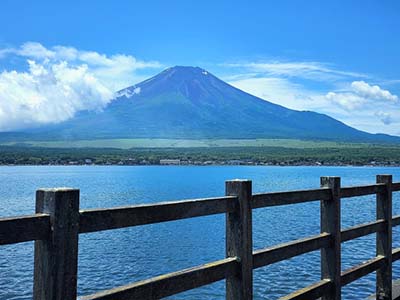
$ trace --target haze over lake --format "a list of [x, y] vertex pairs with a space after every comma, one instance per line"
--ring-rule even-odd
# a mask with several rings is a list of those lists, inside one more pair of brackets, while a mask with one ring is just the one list
[[[253, 180], [253, 192], [319, 188], [319, 176], [342, 176], [342, 186], [372, 184], [377, 174], [393, 174], [394, 181], [400, 181], [400, 168], [336, 167], [245, 167], [241, 166], [219, 167], [169, 167], [147, 166], [139, 167], [95, 166], [49, 166], [21, 167], [0, 167], [0, 217], [34, 213], [35, 199], [35, 190], [41, 187], [69, 186], [81, 189], [81, 208], [95, 208], [224, 195], [224, 181], [236, 178], [245, 178]], [[224, 258], [225, 252], [225, 215], [216, 215], [172, 222], [80, 235], [78, 293], [84, 295], [173, 271]], [[253, 219], [254, 237], [254, 250], [319, 233], [319, 202], [255, 210]], [[254, 299], [274, 299], [319, 280], [319, 251], [294, 258], [254, 271]], [[33, 242], [0, 247], [0, 300], [31, 299], [33, 263]], [[373, 196], [342, 199], [342, 228], [371, 221], [375, 218], [375, 202]], [[343, 244], [342, 268], [346, 269], [375, 256], [375, 236], [371, 235]], [[224, 284], [223, 281], [171, 297], [168, 299], [224, 299]], [[374, 273], [343, 288], [343, 299], [362, 299], [375, 291]], [[393, 214], [400, 214], [400, 196], [398, 192], [393, 199]], [[393, 247], [400, 247], [399, 230], [395, 228], [393, 238]], [[400, 278], [398, 263], [394, 263], [394, 278]]]

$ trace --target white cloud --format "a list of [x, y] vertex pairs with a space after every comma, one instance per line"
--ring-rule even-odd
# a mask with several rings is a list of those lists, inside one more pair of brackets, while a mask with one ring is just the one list
[[[333, 92], [328, 92], [325, 96], [325, 98], [331, 106], [330, 108], [328, 104], [326, 113], [329, 114], [358, 129], [374, 133], [386, 133], [396, 135], [400, 135], [400, 129], [398, 126], [400, 118], [400, 113], [398, 105], [398, 96], [376, 85], [371, 85], [364, 81], [353, 81], [346, 89]], [[344, 111], [336, 110], [334, 106]]]
[[237, 76], [227, 79], [230, 84], [238, 88], [251, 94], [276, 104], [282, 105], [292, 109], [305, 110], [318, 107], [318, 94], [312, 91], [305, 89], [302, 85], [294, 83], [287, 79], [274, 77], [243, 78], [243, 76]]
[[398, 96], [392, 94], [388, 91], [383, 89], [376, 85], [372, 86], [367, 83], [364, 81], [354, 81], [351, 85], [355, 93], [359, 94], [360, 96], [371, 99], [392, 101], [394, 102], [398, 100]]
[[87, 66], [70, 67], [67, 62], [61, 62], [57, 64], [41, 63], [37, 63], [33, 61], [29, 61], [29, 69], [27, 72], [5, 71], [0, 74], [0, 129], [7, 131], [48, 123], [54, 123], [66, 120], [73, 116], [77, 111], [87, 109], [100, 109], [113, 98], [113, 92], [97, 80], [90, 72]]
[[[379, 86], [367, 83], [367, 79], [372, 80], [371, 75], [344, 70], [340, 70], [329, 64], [318, 62], [284, 61], [273, 60], [261, 63], [257, 62], [226, 64], [221, 65], [235, 75], [224, 77], [229, 83], [247, 92], [274, 103], [298, 110], [310, 110], [326, 114], [358, 129], [374, 133], [384, 133], [400, 135], [400, 114], [398, 96]], [[398, 83], [393, 80], [393, 84]]]
[[369, 106], [375, 106], [378, 100], [381, 102], [380, 105], [389, 104], [394, 104], [398, 101], [398, 96], [393, 94], [388, 91], [383, 89], [376, 85], [372, 86], [364, 81], [354, 81], [350, 84], [350, 88], [348, 90], [336, 92], [330, 92], [326, 94], [327, 100], [337, 104], [344, 109], [348, 110], [361, 109], [361, 108], [365, 109]]
[[[27, 71], [3, 71], [0, 75], [0, 131], [5, 131], [21, 129], [47, 123], [57, 123], [73, 117], [76, 112], [82, 110], [94, 110], [102, 108], [113, 99], [116, 91], [131, 85], [143, 79], [135, 72], [142, 69], [162, 67], [159, 63], [141, 61], [132, 56], [119, 54], [110, 56], [91, 51], [83, 51], [72, 47], [56, 46], [49, 49], [38, 43], [29, 42], [18, 48], [0, 49], [0, 58], [13, 55], [27, 59], [28, 67]], [[136, 89], [133, 93], [140, 93]]]
[[382, 122], [383, 124], [388, 125], [389, 125], [393, 122], [392, 117], [390, 113], [383, 112], [381, 111], [377, 111], [379, 112], [375, 112], [375, 116], [379, 118]]
[[237, 63], [223, 64], [223, 66], [228, 67], [240, 68], [263, 74], [267, 76], [274, 77], [278, 76], [281, 77], [295, 77], [319, 81], [324, 81], [337, 80], [345, 78], [365, 78], [369, 77], [365, 74], [348, 71], [339, 70], [327, 64], [319, 62], [304, 62], [294, 61], [290, 62], [274, 61], [267, 61], [269, 62], [245, 63]]
[[145, 77], [137, 75], [136, 71], [151, 68], [162, 68], [161, 64], [155, 61], [141, 61], [130, 55], [118, 54], [109, 56], [93, 51], [79, 50], [73, 47], [59, 46], [55, 46], [48, 49], [41, 44], [36, 42], [28, 42], [17, 48], [9, 48], [0, 50], [0, 58], [3, 52], [3, 57], [11, 54], [41, 62], [46, 61], [52, 63], [57, 63], [65, 61], [72, 65], [87, 65], [93, 75], [100, 80], [111, 89], [117, 91], [145, 79]]
[[29, 57], [35, 59], [50, 59], [55, 57], [56, 53], [53, 51], [47, 49], [42, 45], [39, 43], [32, 42], [28, 42], [28, 43], [23, 44], [20, 48], [13, 51], [15, 53], [19, 55], [20, 56]]
[[342, 108], [348, 110], [352, 110], [362, 108], [365, 104], [367, 102], [365, 98], [359, 96], [353, 93], [343, 92], [328, 92], [326, 95], [326, 99], [332, 103], [338, 105]]
[[[354, 81], [349, 83], [344, 80], [331, 85], [331, 88], [311, 88], [287, 76], [273, 76], [262, 73], [252, 72], [250, 73], [242, 73], [232, 76], [224, 77], [228, 82], [234, 86], [258, 97], [283, 106], [298, 110], [311, 110], [329, 115], [345, 123], [358, 129], [374, 133], [384, 133], [400, 135], [400, 129], [398, 125], [400, 120], [400, 111], [398, 108], [398, 99], [396, 95], [377, 86], [370, 85], [364, 81]], [[336, 89], [339, 85], [340, 89]]]

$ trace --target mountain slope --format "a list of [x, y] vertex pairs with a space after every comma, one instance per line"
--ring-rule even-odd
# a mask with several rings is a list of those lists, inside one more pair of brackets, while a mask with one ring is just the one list
[[19, 135], [24, 139], [28, 137], [32, 140], [64, 139], [68, 140], [110, 138], [184, 138], [189, 139], [212, 138], [240, 138], [244, 139], [263, 138], [287, 138], [363, 142], [400, 142], [400, 138], [386, 135], [375, 135], [360, 131], [346, 125], [326, 115], [308, 111], [296, 111], [274, 104], [251, 95], [233, 87], [204, 70], [196, 67], [172, 67], [149, 79], [119, 92], [119, 96], [100, 112], [86, 111], [78, 113], [74, 118], [60, 124], [42, 127]]

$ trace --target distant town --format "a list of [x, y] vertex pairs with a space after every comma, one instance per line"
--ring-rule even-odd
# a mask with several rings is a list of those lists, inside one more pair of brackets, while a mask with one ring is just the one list
[[40, 159], [30, 160], [25, 163], [10, 161], [6, 162], [2, 161], [0, 165], [63, 165], [67, 166], [98, 165], [118, 165], [122, 166], [149, 165], [172, 166], [209, 166], [226, 165], [261, 166], [400, 166], [400, 163], [396, 161], [376, 161], [351, 163], [349, 162], [332, 162], [314, 161], [310, 159], [304, 160], [263, 161], [245, 160], [191, 160], [169, 159], [161, 159], [157, 161], [152, 160], [152, 161], [144, 159], [142, 160], [137, 160], [133, 158], [129, 158], [124, 160], [105, 160], [97, 161], [96, 159], [86, 158], [87, 159], [75, 160], [54, 160]]
[[191, 166], [226, 165], [269, 166], [400, 166], [400, 146], [369, 146], [333, 148], [309, 148], [261, 147], [226, 147], [204, 148], [136, 148], [126, 149], [104, 148], [76, 148], [72, 149], [10, 146], [0, 146], [0, 165], [119, 165], [123, 166], [129, 165]]

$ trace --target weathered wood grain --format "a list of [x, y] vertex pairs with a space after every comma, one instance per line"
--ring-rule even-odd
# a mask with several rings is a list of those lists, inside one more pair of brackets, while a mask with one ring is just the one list
[[[35, 240], [34, 300], [76, 300], [78, 240], [78, 234], [182, 219], [222, 213], [226, 213], [226, 259], [142, 281], [84, 297], [85, 300], [96, 299], [158, 299], [227, 278], [227, 299], [252, 299], [253, 269], [261, 267], [299, 255], [321, 249], [321, 259], [322, 281], [295, 292], [280, 299], [314, 299], [320, 297], [327, 300], [340, 299], [340, 288], [372, 272], [377, 270], [377, 298], [386, 300], [391, 299], [392, 262], [400, 259], [400, 248], [392, 249], [392, 227], [400, 225], [400, 215], [392, 217], [392, 192], [400, 190], [400, 182], [392, 183], [392, 175], [377, 175], [377, 184], [341, 188], [339, 177], [321, 177], [321, 189], [266, 193], [252, 195], [251, 180], [235, 180], [226, 182], [226, 197], [197, 199], [103, 209], [83, 210], [79, 212], [79, 190], [69, 189], [58, 189], [38, 190], [37, 196], [36, 214], [18, 217], [0, 218], [0, 245], [16, 243]], [[252, 209], [273, 206], [293, 204], [321, 200], [321, 234], [258, 250], [252, 252]], [[340, 230], [340, 199], [375, 194], [377, 198], [377, 220]], [[341, 243], [377, 232], [376, 248], [377, 256], [362, 264], [340, 273], [340, 257]]]
[[51, 232], [49, 238], [45, 240], [40, 240], [35, 242], [34, 268], [34, 279], [33, 300], [76, 300], [77, 294], [77, 272], [78, 250], [79, 202], [79, 190], [62, 188], [64, 189], [58, 189], [38, 190], [36, 196], [36, 213], [46, 213], [50, 215]]
[[[393, 300], [400, 300], [400, 280], [396, 280], [396, 279], [392, 282]], [[373, 294], [364, 300], [376, 300], [376, 294]]]
[[382, 183], [386, 185], [383, 191], [377, 194], [376, 203], [376, 219], [383, 219], [385, 222], [383, 230], [377, 232], [376, 239], [376, 256], [383, 256], [385, 261], [383, 265], [376, 271], [376, 291], [377, 299], [382, 300], [392, 300], [392, 175], [377, 175], [377, 183]]
[[329, 246], [330, 242], [330, 234], [326, 233], [323, 233], [318, 235], [281, 244], [275, 246], [257, 250], [253, 252], [253, 267], [258, 268], [284, 260], [303, 254], [323, 248]]
[[163, 275], [116, 288], [80, 298], [82, 300], [134, 300], [132, 299], [143, 300], [158, 299], [179, 293], [187, 290], [192, 289], [221, 280], [235, 273], [238, 269], [238, 263], [236, 257], [232, 257], [211, 263]]
[[287, 205], [320, 200], [326, 200], [330, 198], [330, 189], [321, 188], [323, 189], [304, 190], [281, 192], [266, 193], [260, 194], [254, 194], [252, 198], [252, 208], [258, 208], [276, 206]]
[[280, 300], [311, 300], [316, 299], [330, 292], [332, 286], [332, 282], [329, 280], [322, 280], [309, 286], [294, 292], [286, 296], [280, 298]]
[[226, 196], [237, 196], [235, 210], [226, 214], [226, 257], [238, 257], [239, 263], [239, 273], [229, 275], [226, 280], [226, 299], [233, 300], [241, 300], [252, 299], [253, 295], [253, 258], [252, 253], [253, 249], [252, 232], [252, 210], [251, 206], [252, 196], [252, 182], [249, 180], [232, 180], [226, 182]]
[[341, 188], [341, 198], [355, 197], [360, 196], [371, 195], [384, 191], [386, 185], [382, 184], [375, 184], [373, 185], [358, 186], [350, 187], [345, 187]]
[[341, 262], [341, 197], [340, 193], [341, 189], [340, 177], [321, 177], [321, 187], [329, 188], [331, 191], [331, 199], [321, 201], [321, 211], [320, 215], [321, 221], [321, 233], [325, 232], [331, 234], [331, 243], [329, 247], [323, 248], [321, 250], [321, 278], [322, 280], [326, 279], [332, 282], [331, 292], [322, 296], [322, 300], [341, 300], [341, 286], [340, 282]]
[[396, 182], [398, 183], [393, 183], [392, 186], [392, 190], [393, 192], [398, 191], [400, 191], [400, 182]]
[[392, 253], [392, 260], [393, 262], [399, 260], [400, 258], [400, 248], [397, 248], [393, 250]]
[[384, 263], [384, 257], [380, 256], [379, 256], [362, 263], [362, 264], [356, 266], [344, 271], [341, 275], [341, 285], [344, 286], [370, 273], [375, 271], [381, 267]]
[[341, 241], [344, 242], [351, 240], [370, 234], [375, 233], [383, 229], [385, 224], [385, 220], [378, 220], [371, 222], [367, 223], [358, 225], [342, 230], [341, 235]]
[[395, 215], [397, 216], [393, 216], [392, 219], [392, 226], [394, 227], [400, 225], [400, 215]]
[[50, 231], [50, 218], [48, 214], [35, 214], [33, 215], [21, 216], [17, 217], [5, 218], [0, 218], [0, 245], [10, 244], [23, 242], [30, 241], [48, 239]]
[[84, 233], [121, 228], [163, 222], [202, 216], [229, 212], [233, 210], [236, 197], [218, 197], [220, 198], [197, 199], [179, 201], [156, 203], [104, 209], [80, 210], [80, 225], [79, 227], [80, 233]]

